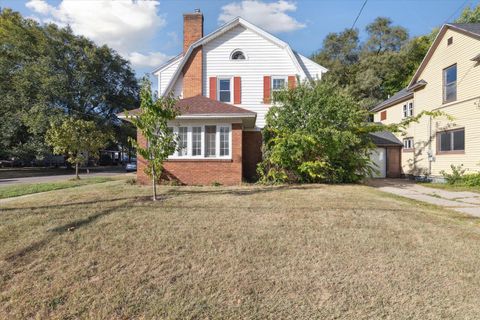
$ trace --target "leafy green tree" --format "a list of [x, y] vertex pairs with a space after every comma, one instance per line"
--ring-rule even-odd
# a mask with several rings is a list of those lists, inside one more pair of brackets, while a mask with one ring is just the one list
[[454, 21], [457, 23], [480, 23], [480, 4], [477, 5], [473, 7], [473, 8], [469, 6], [464, 9], [461, 14], [459, 18]]
[[2, 108], [2, 117], [0, 117], [0, 157], [16, 157], [41, 156], [51, 150], [45, 143], [45, 135], [51, 121], [57, 121], [66, 115], [94, 122], [101, 126], [122, 130], [122, 126], [115, 116], [118, 112], [136, 107], [138, 100], [139, 86], [129, 63], [114, 51], [106, 46], [98, 46], [84, 37], [74, 35], [69, 28], [60, 28], [53, 24], [41, 25], [30, 19], [23, 18], [20, 14], [9, 9], [0, 10], [0, 104]]
[[401, 48], [408, 38], [408, 33], [405, 28], [398, 26], [392, 26], [392, 22], [391, 19], [383, 17], [378, 17], [371, 23], [367, 25], [366, 30], [369, 36], [368, 39], [364, 45], [363, 52], [367, 54], [373, 53], [378, 54], [389, 51], [398, 52]]
[[176, 107], [177, 100], [171, 96], [161, 97], [155, 100], [153, 99], [151, 89], [151, 84], [147, 77], [144, 77], [140, 95], [140, 111], [138, 115], [130, 115], [126, 111], [127, 117], [136, 127], [145, 138], [147, 142], [145, 146], [139, 144], [137, 140], [131, 138], [130, 141], [136, 147], [137, 152], [148, 162], [144, 172], [152, 178], [153, 201], [156, 201], [156, 183], [163, 170], [163, 162], [176, 150], [177, 144], [176, 136], [168, 126], [168, 122], [174, 119], [178, 114]]
[[105, 146], [108, 140], [112, 137], [98, 126], [95, 122], [76, 119], [72, 117], [68, 117], [59, 124], [52, 123], [46, 134], [46, 142], [53, 147], [54, 154], [67, 154], [67, 161], [75, 166], [75, 171], [76, 179], [79, 179], [79, 166], [90, 157], [97, 157], [99, 149]]
[[356, 98], [350, 95], [348, 91], [329, 81], [322, 80], [315, 83], [302, 83], [297, 88], [280, 91], [274, 96], [275, 100], [266, 117], [266, 125], [262, 132], [264, 141], [263, 150], [263, 160], [259, 165], [257, 169], [261, 182], [268, 183], [306, 183], [341, 183], [356, 182], [369, 175], [374, 171], [370, 158], [371, 151], [375, 146], [371, 140], [370, 133], [382, 131], [401, 132], [412, 122], [416, 122], [425, 115], [436, 117], [443, 116], [443, 112], [421, 112], [417, 116], [408, 118], [397, 124], [385, 125], [366, 122], [369, 112], [358, 103]]

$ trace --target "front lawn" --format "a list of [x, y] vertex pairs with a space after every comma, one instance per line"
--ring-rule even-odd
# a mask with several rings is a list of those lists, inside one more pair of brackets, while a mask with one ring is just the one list
[[393, 197], [366, 186], [345, 185], [333, 186], [316, 185], [281, 187], [160, 187], [165, 200], [154, 203], [148, 200], [150, 188], [129, 185], [122, 180], [55, 191], [0, 203], [0, 318], [11, 319], [37, 318], [176, 319], [372, 319], [376, 318], [407, 319], [476, 319], [480, 313], [480, 237], [479, 220], [437, 208]]

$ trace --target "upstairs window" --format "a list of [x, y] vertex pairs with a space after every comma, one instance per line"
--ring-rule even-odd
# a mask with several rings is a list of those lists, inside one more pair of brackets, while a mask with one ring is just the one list
[[245, 60], [246, 58], [245, 54], [240, 50], [235, 50], [231, 55], [231, 60]]
[[229, 103], [231, 103], [231, 80], [229, 79], [219, 79], [218, 82], [218, 93], [219, 101]]
[[403, 117], [405, 118], [413, 116], [413, 102], [409, 102], [411, 103], [405, 104], [403, 106]]
[[456, 101], [457, 97], [457, 65], [455, 64], [443, 70], [443, 103], [447, 103], [451, 102]]
[[451, 45], [452, 43], [453, 45], [453, 37], [451, 37], [447, 39], [447, 46]]
[[465, 132], [464, 128], [460, 129], [453, 130], [445, 131], [437, 133], [437, 153], [441, 154], [444, 153], [464, 153], [465, 147]]
[[276, 93], [286, 88], [287, 84], [287, 82], [286, 77], [274, 77], [276, 76], [272, 77], [271, 89], [271, 93], [272, 97], [274, 97]]

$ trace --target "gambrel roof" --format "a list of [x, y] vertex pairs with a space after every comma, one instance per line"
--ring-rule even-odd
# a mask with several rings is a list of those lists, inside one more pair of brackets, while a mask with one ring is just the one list
[[318, 66], [322, 73], [329, 71], [322, 66], [293, 51], [288, 44], [260, 28], [242, 18], [237, 17], [211, 33], [196, 41], [190, 46], [185, 54], [181, 54], [171, 59], [161, 66], [152, 71], [153, 74], [157, 74], [170, 65], [181, 59], [180, 63], [169, 83], [165, 91], [165, 92], [169, 92], [173, 87], [194, 49], [204, 45], [232, 29], [238, 26], [242, 26], [247, 29], [251, 30], [268, 40], [282, 48], [288, 53], [297, 70], [298, 75], [309, 80], [313, 80], [305, 65], [304, 61], [308, 60], [312, 63]]

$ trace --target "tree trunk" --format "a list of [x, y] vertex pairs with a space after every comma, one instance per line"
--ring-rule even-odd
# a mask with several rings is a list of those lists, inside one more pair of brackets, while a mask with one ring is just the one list
[[75, 171], [77, 181], [79, 178], [80, 180], [79, 175], [79, 164], [77, 161], [75, 165]]
[[157, 200], [156, 191], [156, 179], [155, 170], [152, 165], [152, 184], [153, 192], [153, 196], [152, 200], [155, 201]]

